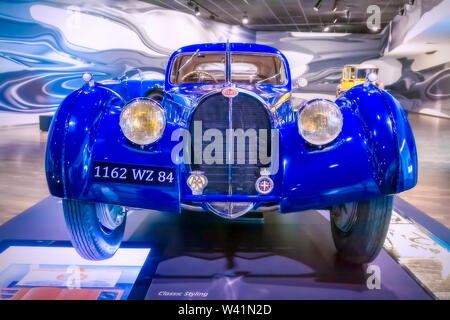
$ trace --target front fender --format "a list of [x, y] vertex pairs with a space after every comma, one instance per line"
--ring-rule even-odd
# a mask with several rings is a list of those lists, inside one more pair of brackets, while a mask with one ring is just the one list
[[179, 127], [171, 123], [167, 123], [165, 131], [159, 141], [149, 146], [141, 147], [129, 143], [121, 131], [119, 123], [121, 111], [127, 101], [114, 90], [101, 85], [96, 84], [91, 87], [87, 85], [67, 97], [58, 110], [54, 118], [49, 134], [46, 159], [47, 180], [51, 194], [63, 198], [76, 199], [86, 201], [110, 203], [124, 206], [145, 208], [177, 213], [180, 211], [179, 190], [179, 183], [172, 187], [161, 187], [153, 185], [131, 184], [93, 181], [93, 165], [95, 161], [106, 162], [113, 164], [136, 165], [162, 167], [170, 167], [174, 169], [178, 180], [179, 171], [176, 163], [172, 162], [171, 151], [176, 142], [171, 140], [172, 133]]
[[417, 151], [414, 136], [409, 121], [408, 122], [406, 111], [402, 108], [400, 104], [392, 95], [385, 91], [381, 91], [391, 112], [395, 123], [397, 148], [399, 153], [399, 161], [397, 173], [397, 181], [395, 193], [398, 193], [412, 188], [417, 184], [418, 172], [418, 166]]
[[370, 160], [374, 169], [374, 178], [383, 194], [392, 194], [401, 192], [409, 189], [415, 186], [417, 182], [417, 155], [414, 137], [405, 112], [398, 102], [387, 92], [379, 89], [373, 85], [359, 85], [346, 92], [344, 96], [339, 99], [343, 104], [351, 107], [355, 114], [360, 118], [368, 147], [371, 156]]
[[343, 203], [367, 199], [400, 192], [414, 187], [417, 181], [417, 158], [414, 138], [407, 119], [401, 107], [391, 95], [372, 85], [359, 85], [348, 91], [336, 100], [343, 116], [343, 127], [338, 137], [330, 144], [319, 148], [308, 145], [300, 135], [295, 124], [287, 126], [281, 131], [280, 156], [283, 176], [282, 185], [281, 211], [286, 213], [309, 209], [327, 208]]
[[88, 181], [87, 176], [92, 160], [92, 151], [99, 123], [110, 105], [124, 105], [125, 101], [117, 94], [108, 88], [96, 85], [91, 87], [86, 83], [83, 87], [69, 95], [58, 108], [51, 125], [48, 138], [46, 156], [46, 175], [50, 193], [55, 196], [67, 198], [78, 198], [84, 191]]
[[64, 192], [63, 173], [63, 147], [65, 139], [66, 123], [68, 126], [68, 121], [73, 111], [74, 106], [82, 90], [80, 89], [71, 93], [70, 95], [66, 97], [59, 107], [54, 115], [49, 129], [46, 150], [45, 166], [47, 182], [50, 193], [55, 196], [63, 198], [65, 194]]

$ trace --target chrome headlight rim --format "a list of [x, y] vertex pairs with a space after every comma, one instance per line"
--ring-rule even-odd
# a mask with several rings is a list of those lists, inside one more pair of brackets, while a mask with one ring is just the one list
[[[159, 102], [153, 99], [145, 97], [137, 97], [127, 102], [122, 109], [119, 118], [119, 126], [121, 130], [122, 134], [123, 134], [127, 141], [134, 145], [139, 146], [148, 146], [153, 144], [157, 142], [161, 139], [164, 134], [166, 127], [167, 122], [166, 111]], [[143, 144], [134, 141], [127, 136], [124, 131], [121, 124], [123, 115], [126, 110], [132, 107], [137, 103], [143, 101], [147, 103], [151, 103], [152, 107], [158, 108], [161, 113], [162, 117], [162, 128], [159, 137], [151, 142]]]
[[[343, 125], [343, 115], [341, 111], [339, 106], [334, 102], [328, 99], [322, 98], [318, 98], [309, 100], [302, 103], [297, 112], [297, 126], [299, 134], [303, 138], [306, 143], [315, 147], [323, 147], [335, 142], [338, 137], [342, 131]], [[314, 103], [320, 102], [325, 103], [333, 108], [337, 112], [339, 120], [339, 125], [338, 129], [331, 139], [325, 142], [321, 143], [316, 141], [312, 141], [301, 131], [304, 131], [301, 126], [301, 116], [304, 111], [310, 106]]]

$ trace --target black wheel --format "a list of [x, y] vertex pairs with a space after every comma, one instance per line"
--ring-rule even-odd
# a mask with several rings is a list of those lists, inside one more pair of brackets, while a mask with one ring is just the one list
[[159, 102], [162, 101], [164, 93], [164, 89], [162, 88], [156, 87], [147, 91], [146, 95], [145, 95], [146, 97], [154, 100]]
[[335, 207], [330, 210], [331, 224], [332, 234], [335, 245], [341, 258], [349, 263], [362, 264], [367, 263], [375, 259], [383, 245], [389, 226], [392, 209], [393, 196], [382, 196], [370, 200], [354, 202], [349, 203]]
[[73, 246], [83, 258], [91, 260], [100, 260], [109, 258], [114, 255], [121, 243], [124, 233], [126, 221], [126, 212], [125, 208], [118, 206], [101, 203], [93, 203], [67, 199], [63, 199], [63, 209], [67, 227]]

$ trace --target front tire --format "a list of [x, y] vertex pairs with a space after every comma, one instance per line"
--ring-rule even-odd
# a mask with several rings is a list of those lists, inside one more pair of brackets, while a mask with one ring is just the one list
[[358, 264], [362, 264], [370, 262], [376, 258], [384, 243], [389, 226], [392, 210], [393, 196], [382, 196], [370, 200], [353, 202], [335, 207], [330, 210], [331, 226], [332, 234], [335, 245], [339, 254], [342, 259], [348, 262]]
[[126, 212], [124, 208], [118, 206], [101, 203], [94, 203], [76, 200], [67, 199], [63, 199], [63, 209], [67, 227], [72, 244], [78, 253], [84, 258], [90, 260], [102, 260], [112, 257], [119, 248], [123, 238], [126, 221]]

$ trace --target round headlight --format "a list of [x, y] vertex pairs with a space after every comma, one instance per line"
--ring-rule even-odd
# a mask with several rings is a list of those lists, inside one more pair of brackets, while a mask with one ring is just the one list
[[310, 143], [316, 145], [324, 145], [334, 140], [339, 134], [342, 128], [343, 122], [343, 118], [339, 108], [336, 104], [331, 101], [323, 99], [315, 99], [317, 100], [312, 100], [305, 103], [300, 110], [298, 116], [298, 126], [299, 132], [304, 139]]
[[142, 98], [135, 100], [127, 104], [123, 109], [120, 116], [120, 126], [125, 137], [134, 143], [142, 145], [150, 144], [158, 140], [162, 135], [164, 131], [166, 123], [164, 111], [157, 103], [151, 100]]

